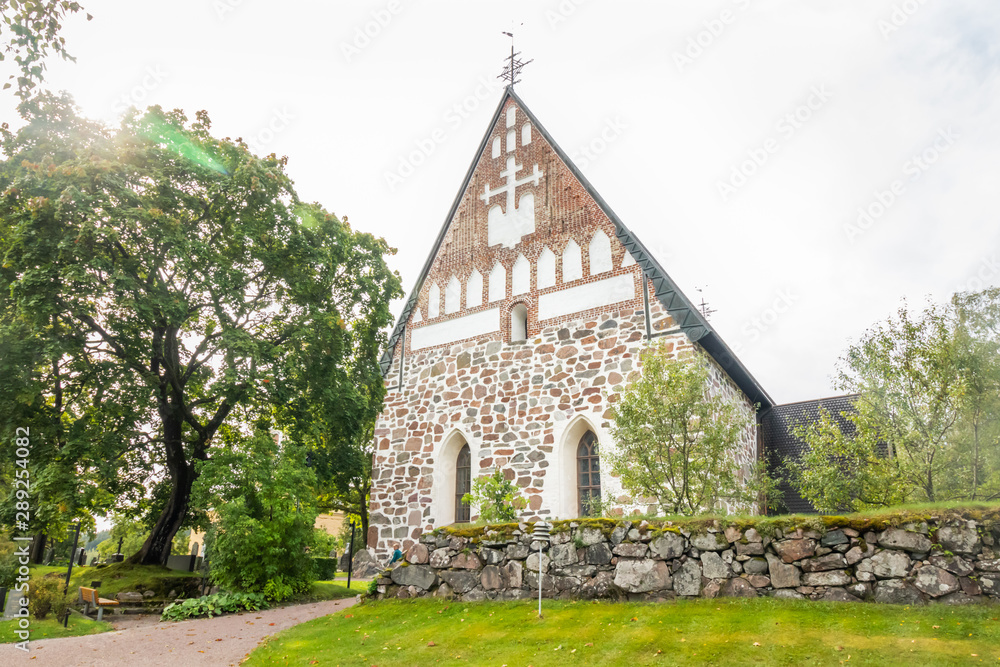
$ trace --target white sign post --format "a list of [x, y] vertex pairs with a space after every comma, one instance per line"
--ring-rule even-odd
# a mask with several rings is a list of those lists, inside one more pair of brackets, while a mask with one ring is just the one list
[[533, 533], [533, 539], [537, 541], [539, 545], [538, 558], [538, 618], [542, 617], [541, 609], [542, 589], [542, 552], [543, 544], [550, 540], [550, 536], [551, 524], [541, 521], [535, 522]]

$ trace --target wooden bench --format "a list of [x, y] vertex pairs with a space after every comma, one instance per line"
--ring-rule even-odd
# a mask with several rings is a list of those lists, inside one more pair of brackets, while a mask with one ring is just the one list
[[84, 615], [88, 614], [92, 604], [97, 610], [97, 620], [101, 622], [103, 615], [103, 607], [118, 607], [120, 603], [116, 600], [101, 598], [96, 588], [79, 587], [80, 597], [84, 605]]

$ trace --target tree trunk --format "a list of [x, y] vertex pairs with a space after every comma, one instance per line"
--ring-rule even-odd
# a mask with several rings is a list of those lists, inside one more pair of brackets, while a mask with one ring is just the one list
[[127, 560], [135, 564], [166, 566], [173, 538], [181, 527], [187, 515], [192, 487], [197, 475], [192, 464], [186, 459], [182, 437], [182, 421], [176, 414], [169, 414], [168, 409], [160, 409], [164, 428], [167, 471], [171, 484], [171, 492], [167, 503], [146, 541], [138, 552]]
[[34, 536], [30, 553], [29, 559], [31, 563], [36, 565], [43, 564], [43, 562], [47, 540], [47, 536], [43, 531], [39, 531]]

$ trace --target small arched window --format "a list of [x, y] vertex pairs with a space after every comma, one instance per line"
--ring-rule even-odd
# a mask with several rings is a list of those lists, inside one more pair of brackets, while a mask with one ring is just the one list
[[455, 508], [455, 522], [469, 522], [471, 517], [470, 506], [462, 501], [463, 497], [466, 493], [471, 492], [471, 452], [468, 444], [465, 444], [460, 451], [458, 457], [456, 464], [456, 485]]
[[523, 341], [527, 339], [527, 322], [528, 314], [527, 307], [523, 304], [516, 304], [511, 311], [511, 333], [510, 338], [511, 342]]
[[588, 430], [580, 440], [577, 451], [577, 462], [578, 478], [577, 482], [580, 516], [588, 516], [601, 501], [600, 468], [598, 446], [598, 442], [595, 434]]

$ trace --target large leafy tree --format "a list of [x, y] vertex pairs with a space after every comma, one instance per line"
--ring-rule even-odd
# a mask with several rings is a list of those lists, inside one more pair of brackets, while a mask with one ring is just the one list
[[923, 311], [913, 312], [904, 305], [895, 316], [869, 329], [842, 357], [836, 383], [838, 389], [855, 394], [854, 410], [841, 416], [853, 424], [848, 433], [828, 414], [819, 424], [799, 426], [797, 432], [811, 448], [799, 461], [789, 463], [792, 484], [820, 510], [861, 509], [912, 500], [928, 501], [1000, 498], [1000, 289], [976, 293], [955, 295], [949, 304], [929, 304]]
[[727, 398], [711, 392], [707, 362], [697, 356], [676, 360], [661, 344], [643, 354], [642, 376], [626, 388], [614, 408], [615, 415], [612, 431], [618, 450], [606, 453], [614, 473], [620, 477], [623, 487], [635, 496], [653, 499], [662, 511], [671, 514], [696, 514], [723, 508], [723, 501], [737, 507], [755, 502], [762, 468], [743, 471], [735, 455], [736, 447], [752, 424], [752, 418]]
[[[306, 430], [315, 414], [300, 406], [312, 404], [333, 410], [324, 427], [339, 441], [353, 442], [372, 411], [377, 412], [384, 390], [376, 359], [390, 318], [388, 302], [400, 294], [398, 277], [385, 266], [384, 255], [392, 250], [380, 239], [357, 231], [319, 206], [300, 201], [285, 170], [285, 159], [252, 156], [243, 142], [212, 137], [208, 116], [201, 111], [193, 123], [180, 111], [132, 112], [113, 133], [80, 118], [68, 97], [44, 95], [21, 104], [26, 125], [18, 133], [3, 132], [4, 163], [0, 167], [0, 218], [3, 222], [3, 313], [40, 341], [69, 341], [57, 352], [31, 348], [42, 367], [54, 357], [79, 378], [74, 390], [82, 396], [76, 420], [99, 425], [100, 437], [83, 433], [67, 460], [81, 470], [97, 468], [112, 484], [117, 496], [140, 493], [149, 478], [161, 478], [141, 499], [149, 513], [150, 535], [134, 559], [144, 563], [164, 563], [173, 537], [189, 515], [191, 488], [198, 474], [195, 462], [210, 460], [217, 432], [224, 424], [270, 426], [276, 417], [293, 413], [297, 428]], [[51, 402], [55, 387], [39, 376], [44, 401]]]
[[899, 469], [903, 479], [930, 501], [938, 500], [937, 483], [940, 476], [951, 464], [951, 438], [958, 420], [963, 384], [957, 369], [953, 336], [945, 308], [931, 304], [921, 313], [911, 314], [905, 306], [899, 309], [897, 316], [868, 330], [857, 343], [849, 348], [839, 368], [838, 389], [859, 395], [855, 423], [862, 437], [874, 438], [885, 443], [888, 455], [899, 460]]

